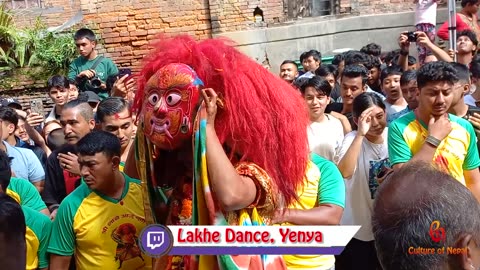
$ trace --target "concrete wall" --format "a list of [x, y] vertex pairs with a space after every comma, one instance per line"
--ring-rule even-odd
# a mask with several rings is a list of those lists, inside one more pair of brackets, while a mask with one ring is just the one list
[[[414, 12], [404, 12], [401, 13], [360, 16], [330, 20], [326, 18], [318, 18], [309, 22], [305, 20], [301, 23], [278, 27], [218, 34], [213, 36], [222, 36], [232, 39], [238, 44], [238, 48], [261, 63], [269, 62], [272, 72], [277, 73], [281, 62], [286, 59], [297, 60], [302, 52], [312, 49], [317, 49], [325, 56], [333, 55], [333, 50], [343, 48], [359, 49], [366, 44], [374, 42], [382, 46], [382, 51], [398, 50], [397, 39], [400, 32], [413, 30]], [[437, 21], [439, 25], [448, 19], [447, 9], [438, 9]], [[411, 52], [416, 56], [416, 47], [411, 45]]]

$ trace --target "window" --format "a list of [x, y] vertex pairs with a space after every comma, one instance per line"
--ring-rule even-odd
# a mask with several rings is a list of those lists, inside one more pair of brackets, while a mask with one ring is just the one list
[[287, 14], [289, 18], [294, 19], [305, 17], [311, 17], [331, 15], [335, 14], [335, 0], [283, 0], [284, 4], [284, 10]]
[[42, 6], [41, 0], [4, 0], [0, 2], [6, 3], [5, 4], [6, 8], [14, 10], [21, 9], [37, 8], [41, 8]]

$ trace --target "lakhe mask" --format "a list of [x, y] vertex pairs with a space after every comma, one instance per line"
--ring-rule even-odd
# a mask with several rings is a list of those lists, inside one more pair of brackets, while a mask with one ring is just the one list
[[193, 124], [200, 102], [200, 91], [203, 86], [203, 82], [198, 77], [194, 70], [185, 64], [177, 63], [173, 63], [165, 66], [160, 69], [153, 75], [148, 80], [145, 86], [145, 94], [143, 98], [143, 103], [142, 110], [140, 114], [141, 123], [144, 128], [144, 134], [152, 143], [161, 149], [168, 150], [177, 149], [188, 140], [192, 140], [193, 130]]

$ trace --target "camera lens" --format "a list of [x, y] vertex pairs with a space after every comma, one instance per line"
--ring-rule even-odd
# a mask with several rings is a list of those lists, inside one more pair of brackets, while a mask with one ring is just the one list
[[102, 83], [100, 79], [96, 78], [93, 78], [90, 82], [91, 86], [94, 88], [100, 88]]

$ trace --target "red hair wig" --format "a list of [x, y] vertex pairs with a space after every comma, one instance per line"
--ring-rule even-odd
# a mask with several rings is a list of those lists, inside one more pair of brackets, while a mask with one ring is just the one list
[[241, 160], [253, 162], [263, 168], [271, 177], [276, 189], [283, 195], [286, 204], [292, 203], [297, 197], [297, 189], [302, 186], [309, 158], [307, 135], [308, 115], [303, 99], [297, 90], [233, 47], [231, 41], [220, 39], [211, 39], [198, 42], [188, 36], [179, 36], [172, 38], [160, 38], [159, 42], [154, 45], [155, 49], [145, 60], [145, 64], [139, 75], [138, 89], [133, 109], [140, 112], [144, 96], [144, 88], [147, 80], [160, 68], [171, 63], [183, 63], [193, 68], [204, 83], [205, 87], [214, 89], [224, 100], [224, 109], [218, 109], [215, 124], [215, 129], [222, 144], [227, 142], [232, 149], [232, 153], [241, 153]]

